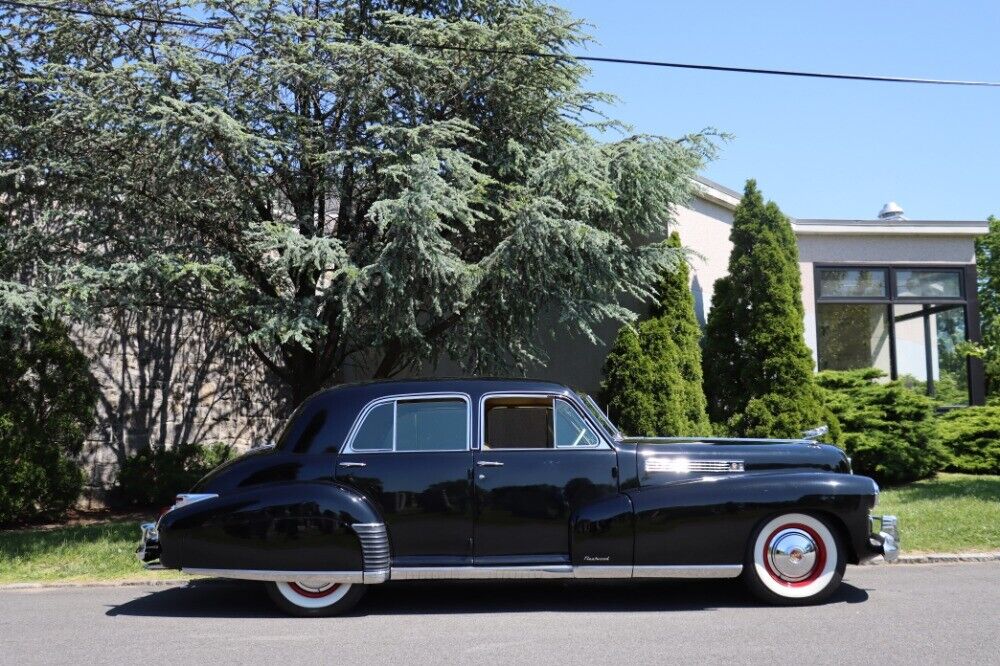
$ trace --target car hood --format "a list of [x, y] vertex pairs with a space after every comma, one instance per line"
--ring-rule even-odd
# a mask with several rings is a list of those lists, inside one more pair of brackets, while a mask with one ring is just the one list
[[640, 477], [646, 485], [695, 475], [770, 472], [831, 472], [850, 473], [850, 462], [845, 453], [837, 447], [805, 440], [694, 438], [629, 438], [624, 441], [635, 447]]

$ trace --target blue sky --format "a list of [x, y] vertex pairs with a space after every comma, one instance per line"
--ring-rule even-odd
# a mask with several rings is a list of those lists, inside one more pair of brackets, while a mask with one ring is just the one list
[[[618, 95], [619, 103], [610, 113], [640, 132], [675, 136], [710, 126], [735, 135], [703, 175], [740, 191], [746, 178], [755, 177], [764, 193], [793, 217], [873, 218], [886, 200], [897, 200], [911, 219], [982, 219], [1000, 210], [1000, 89], [847, 82], [594, 64], [588, 87]], [[939, 78], [1000, 80], [1000, 2], [854, 1], [829, 2], [596, 0], [555, 0], [588, 23], [598, 44], [591, 45], [588, 54], [698, 63]]]

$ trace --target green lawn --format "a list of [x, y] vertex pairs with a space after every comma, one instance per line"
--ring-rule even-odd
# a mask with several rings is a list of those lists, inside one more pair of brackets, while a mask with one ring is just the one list
[[990, 475], [939, 474], [936, 478], [882, 491], [876, 513], [898, 515], [900, 523], [902, 553], [994, 551], [1000, 550], [1000, 476]]
[[[0, 531], [0, 583], [64, 581], [102, 581], [177, 578], [182, 575], [175, 571], [152, 572], [142, 569], [133, 555], [139, 534], [136, 520], [120, 520], [91, 525], [29, 530]], [[899, 515], [900, 520], [903, 552], [960, 552], [1000, 550], [1000, 476], [977, 476], [941, 473], [937, 478], [883, 491], [876, 512]]]
[[184, 577], [177, 571], [146, 571], [138, 562], [134, 554], [139, 535], [137, 521], [129, 520], [89, 525], [61, 527], [50, 529], [0, 531], [0, 583], [63, 581], [102, 581], [177, 578]]

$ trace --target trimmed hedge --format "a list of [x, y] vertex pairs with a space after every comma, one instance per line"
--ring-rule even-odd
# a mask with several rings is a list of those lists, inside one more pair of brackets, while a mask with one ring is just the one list
[[946, 465], [948, 454], [936, 439], [934, 403], [931, 399], [908, 389], [897, 381], [884, 381], [884, 373], [876, 369], [849, 371], [825, 371], [817, 374], [817, 382], [826, 405], [836, 418], [837, 433], [831, 430], [832, 439], [844, 448], [852, 458], [854, 472], [875, 478], [881, 484], [894, 485], [929, 477]]
[[147, 449], [127, 458], [120, 469], [115, 490], [115, 503], [144, 506], [171, 504], [176, 494], [186, 492], [201, 478], [210, 471], [233, 457], [232, 447], [221, 443], [206, 445], [187, 444], [171, 449]]
[[938, 440], [946, 451], [948, 456], [945, 470], [977, 474], [1000, 474], [1000, 406], [979, 406], [953, 410], [938, 417], [936, 432]]

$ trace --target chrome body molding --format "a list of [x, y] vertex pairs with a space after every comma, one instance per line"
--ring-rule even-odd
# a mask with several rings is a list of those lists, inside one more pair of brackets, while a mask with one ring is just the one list
[[661, 566], [657, 565], [645, 566], [634, 566], [633, 571], [633, 578], [735, 578], [741, 575], [743, 568], [743, 564], [729, 564], [725, 565], [677, 565]]
[[277, 582], [296, 582], [312, 587], [319, 587], [331, 583], [361, 584], [366, 582], [364, 572], [360, 571], [284, 571], [236, 569], [192, 568], [184, 567], [182, 571], [189, 574], [221, 578]]
[[390, 567], [390, 549], [387, 532], [384, 523], [354, 523], [352, 528], [358, 536], [361, 542], [364, 573], [364, 583], [371, 584], [384, 582], [388, 578]]
[[644, 468], [647, 473], [661, 472], [680, 473], [698, 472], [706, 473], [745, 472], [745, 463], [741, 460], [706, 460], [690, 459], [685, 457], [667, 456], [645, 458]]
[[619, 566], [587, 566], [555, 565], [487, 567], [392, 567], [390, 579], [395, 580], [424, 580], [447, 579], [453, 580], [472, 579], [535, 579], [558, 578], [595, 579], [664, 578], [734, 578], [741, 574], [743, 566], [739, 564], [727, 565]]
[[397, 567], [371, 575], [366, 571], [288, 571], [188, 568], [183, 569], [184, 573], [214, 577], [277, 582], [296, 582], [317, 587], [330, 583], [375, 584], [390, 580], [499, 580], [522, 579], [571, 579], [692, 578], [735, 578], [742, 572], [743, 565], [606, 566], [588, 566], [576, 567], [568, 565], [555, 565], [482, 567]]

